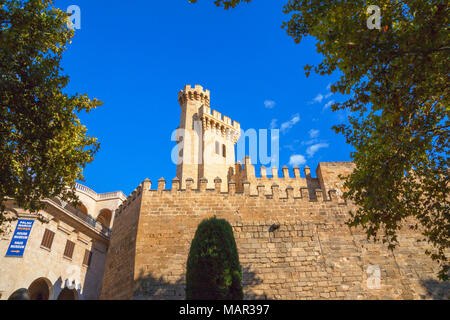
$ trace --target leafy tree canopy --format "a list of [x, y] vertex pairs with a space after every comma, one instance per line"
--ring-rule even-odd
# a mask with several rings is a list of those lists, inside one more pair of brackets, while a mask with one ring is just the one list
[[101, 105], [100, 101], [81, 94], [69, 95], [63, 92], [69, 81], [68, 76], [62, 74], [60, 63], [62, 55], [75, 32], [67, 27], [68, 14], [52, 6], [51, 0], [0, 0], [0, 224], [4, 219], [5, 200], [12, 197], [20, 207], [36, 212], [43, 206], [40, 199], [59, 196], [66, 201], [77, 201], [74, 186], [77, 179], [83, 180], [82, 169], [91, 161], [99, 146], [95, 138], [88, 136], [86, 128], [81, 124], [77, 114]]
[[186, 282], [186, 298], [197, 300], [239, 300], [243, 298], [243, 294], [241, 282], [242, 277], [242, 273], [235, 241], [231, 225], [226, 220], [213, 218], [203, 220], [199, 225], [192, 241], [187, 263]]
[[[343, 75], [331, 87], [332, 91], [351, 96], [346, 101], [332, 105], [333, 110], [348, 110], [350, 122], [333, 127], [336, 132], [343, 134], [356, 151], [351, 154], [356, 167], [353, 173], [345, 178], [345, 197], [355, 203], [359, 209], [351, 213], [350, 226], [361, 226], [367, 232], [368, 238], [387, 242], [392, 250], [398, 243], [397, 234], [406, 218], [412, 218], [412, 228], [420, 230], [426, 241], [433, 246], [427, 253], [441, 265], [439, 278], [448, 280], [448, 253], [450, 241], [449, 168], [449, 73], [450, 68], [449, 9], [448, 0], [381, 0], [373, 1], [351, 0], [289, 0], [284, 6], [283, 12], [290, 17], [282, 26], [297, 44], [306, 36], [317, 38], [316, 51], [323, 55], [323, 60], [316, 66], [305, 65], [306, 75], [312, 70], [321, 75], [328, 75], [339, 69]], [[367, 12], [369, 5], [377, 5], [381, 11], [381, 29], [368, 29], [367, 22], [373, 12]], [[216, 0], [215, 4], [228, 9], [248, 0]]]

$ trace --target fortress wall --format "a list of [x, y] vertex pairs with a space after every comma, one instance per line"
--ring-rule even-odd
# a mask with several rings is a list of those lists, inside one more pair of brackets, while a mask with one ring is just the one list
[[112, 230], [112, 235], [108, 250], [102, 288], [100, 299], [131, 299], [133, 295], [133, 285], [135, 260], [136, 246], [136, 238], [139, 221], [142, 196], [142, 187], [150, 188], [150, 184], [145, 181], [120, 205], [121, 214], [116, 214]]
[[[268, 199], [264, 197], [222, 194], [207, 190], [203, 192], [194, 191], [190, 193], [165, 191], [158, 194], [153, 190], [143, 197], [136, 244], [135, 271], [134, 276], [135, 286], [134, 299], [184, 299], [185, 269], [191, 241], [201, 220], [214, 215], [228, 220], [233, 228], [243, 269], [243, 281], [246, 298], [289, 299], [371, 299], [375, 298], [394, 299], [416, 299], [429, 297], [428, 292], [435, 283], [433, 279], [438, 269], [424, 253], [425, 246], [416, 242], [417, 236], [407, 230], [403, 231], [400, 237], [401, 246], [393, 254], [382, 245], [367, 242], [364, 234], [351, 230], [344, 224], [349, 207], [345, 204], [307, 201], [300, 199]], [[381, 289], [371, 289], [367, 287], [367, 280], [373, 272], [368, 269], [372, 265], [378, 266], [381, 273]], [[278, 223], [279, 229], [271, 231]]]
[[[133, 292], [128, 291], [127, 298], [142, 299], [184, 299], [186, 263], [191, 243], [198, 225], [204, 219], [215, 215], [229, 221], [233, 228], [243, 272], [244, 298], [251, 299], [417, 299], [449, 297], [450, 283], [440, 283], [435, 278], [438, 268], [425, 253], [426, 243], [416, 241], [421, 237], [405, 226], [399, 234], [400, 246], [392, 253], [384, 244], [368, 242], [361, 230], [349, 229], [345, 223], [348, 218], [348, 211], [353, 208], [352, 204], [343, 202], [333, 189], [317, 190], [312, 199], [307, 195], [294, 198], [294, 188], [256, 186], [257, 193], [251, 192], [251, 184], [245, 183], [241, 186], [242, 192], [236, 192], [238, 186], [232, 182], [228, 184], [228, 192], [220, 192], [222, 186], [215, 182], [215, 189], [206, 189], [207, 182], [201, 180], [199, 189], [191, 190], [193, 182], [186, 182], [187, 189], [179, 190], [180, 180], [173, 179], [173, 190], [165, 190], [165, 181], [159, 180], [157, 191], [144, 184], [140, 206], [120, 208], [115, 226], [126, 222], [126, 230], [113, 232], [109, 255], [107, 265], [106, 276], [111, 280], [105, 281], [104, 298], [124, 298], [118, 294], [123, 290], [113, 286], [126, 286], [129, 291], [133, 282]], [[339, 163], [318, 168], [318, 183], [330, 189], [337, 183], [339, 173], [348, 170], [346, 164], [339, 170]], [[125, 245], [131, 251], [117, 256], [115, 247]], [[380, 274], [380, 286], [376, 288], [377, 269]], [[321, 194], [327, 194], [331, 197], [325, 200]], [[135, 248], [132, 238], [136, 233]], [[133, 272], [129, 271], [133, 263]]]

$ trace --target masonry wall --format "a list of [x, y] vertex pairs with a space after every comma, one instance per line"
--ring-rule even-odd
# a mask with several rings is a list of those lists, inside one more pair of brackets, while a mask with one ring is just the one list
[[[103, 298], [113, 299], [125, 297], [120, 292], [121, 284], [126, 282], [129, 292], [126, 297], [136, 299], [184, 299], [186, 263], [191, 242], [200, 221], [214, 215], [229, 221], [233, 228], [243, 272], [244, 298], [251, 299], [420, 299], [448, 297], [450, 290], [449, 283], [440, 283], [434, 278], [439, 268], [424, 253], [427, 244], [417, 241], [420, 237], [405, 226], [399, 235], [400, 245], [392, 254], [383, 244], [369, 242], [360, 230], [349, 229], [345, 224], [351, 204], [345, 203], [336, 196], [335, 190], [319, 190], [312, 196], [294, 196], [294, 189], [268, 188], [259, 186], [255, 195], [248, 184], [244, 184], [240, 193], [235, 184], [229, 184], [227, 193], [220, 192], [220, 185], [214, 190], [206, 190], [206, 184], [200, 186], [200, 190], [178, 190], [176, 181], [172, 190], [164, 190], [164, 184], [160, 182], [158, 190], [151, 190], [149, 184], [143, 185], [142, 195], [135, 207], [121, 208], [116, 219], [115, 228], [121, 220], [127, 223], [128, 232], [113, 232], [108, 260], [123, 264], [122, 259], [129, 259], [134, 255], [133, 275], [130, 280], [129, 266], [125, 269], [118, 267], [107, 268], [104, 281]], [[348, 169], [333, 165], [319, 174], [329, 181], [318, 181], [320, 185], [332, 187], [338, 179], [337, 174]], [[130, 252], [122, 254], [122, 258], [116, 252], [118, 244], [129, 247]], [[133, 249], [131, 230], [137, 221], [135, 245]], [[380, 270], [380, 287], [376, 286], [375, 275]], [[139, 219], [135, 216], [139, 204]], [[329, 199], [319, 196], [329, 194]]]
[[[133, 296], [133, 288], [134, 272], [136, 252], [136, 237], [139, 221], [139, 215], [142, 196], [141, 187], [139, 187], [121, 204], [122, 214], [116, 215], [114, 224], [112, 230], [113, 235], [110, 240], [110, 246], [108, 250], [102, 288], [101, 292], [100, 299], [131, 299]], [[147, 186], [145, 182], [142, 185]]]

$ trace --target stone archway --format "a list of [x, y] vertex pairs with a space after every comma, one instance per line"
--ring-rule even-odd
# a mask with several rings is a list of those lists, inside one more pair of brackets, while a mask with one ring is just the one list
[[23, 288], [22, 288], [15, 291], [9, 296], [8, 300], [30, 300], [30, 296], [27, 289]]
[[75, 289], [72, 289], [64, 288], [60, 293], [58, 296], [57, 300], [78, 300], [78, 294]]
[[83, 204], [81, 204], [81, 205], [76, 208], [85, 214], [88, 215], [88, 211], [85, 205]]
[[111, 221], [112, 217], [112, 213], [111, 210], [107, 209], [102, 209], [98, 215], [96, 220], [104, 226], [108, 228], [110, 228]]
[[46, 278], [41, 277], [37, 279], [32, 282], [28, 288], [28, 292], [29, 294], [30, 300], [48, 300], [52, 299], [53, 295], [53, 288], [51, 282]]

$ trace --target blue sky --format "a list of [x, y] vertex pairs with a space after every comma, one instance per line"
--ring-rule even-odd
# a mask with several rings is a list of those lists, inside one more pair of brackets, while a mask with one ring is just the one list
[[88, 114], [80, 114], [80, 118], [90, 134], [98, 138], [101, 146], [95, 160], [84, 169], [86, 185], [98, 192], [121, 190], [128, 195], [148, 176], [155, 185], [161, 176], [168, 181], [175, 177], [175, 165], [171, 160], [171, 152], [175, 145], [171, 138], [172, 131], [179, 125], [180, 109], [177, 100], [178, 91], [186, 84], [199, 84], [211, 91], [211, 107], [241, 123], [242, 129], [280, 129], [280, 166], [299, 164], [303, 177], [303, 167], [308, 164], [314, 172], [319, 161], [348, 161], [352, 150], [343, 137], [335, 134], [331, 127], [345, 120], [344, 112], [332, 112], [329, 106], [333, 101], [341, 101], [344, 97], [330, 93], [328, 85], [338, 79], [339, 73], [328, 77], [312, 74], [307, 79], [302, 68], [306, 64], [317, 64], [322, 58], [315, 52], [315, 39], [306, 39], [297, 46], [280, 26], [287, 17], [282, 12], [282, 1], [261, 0], [226, 11], [213, 5], [213, 0], [201, 0], [196, 4], [189, 4], [187, 0], [165, 1], [129, 1], [79, 0], [75, 1], [56, 1], [55, 5], [64, 10], [73, 3], [81, 8], [81, 29], [76, 31], [73, 41], [65, 53], [62, 66], [71, 79], [66, 91], [70, 93], [86, 93], [103, 101], [104, 105]]

